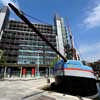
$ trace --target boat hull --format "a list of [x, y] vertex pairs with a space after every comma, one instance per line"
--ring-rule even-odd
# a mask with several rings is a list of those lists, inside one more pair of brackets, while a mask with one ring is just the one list
[[83, 77], [73, 76], [66, 76], [62, 75], [64, 76], [55, 76], [55, 81], [57, 86], [59, 86], [59, 89], [62, 91], [67, 93], [68, 94], [75, 95], [79, 96], [77, 95], [81, 96], [85, 96], [84, 97], [88, 96], [92, 96], [97, 94], [98, 92], [96, 84], [96, 79], [92, 78]]

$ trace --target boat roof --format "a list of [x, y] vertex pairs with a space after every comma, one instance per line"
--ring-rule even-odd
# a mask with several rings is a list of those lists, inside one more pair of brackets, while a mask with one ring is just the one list
[[83, 65], [81, 61], [77, 60], [69, 60], [65, 63], [70, 64], [71, 64], [80, 65], [78, 64]]
[[84, 65], [83, 65], [81, 61], [77, 60], [68, 60], [64, 65], [64, 67], [68, 67], [70, 64], [70, 67], [83, 69], [84, 70], [92, 70], [92, 67]]

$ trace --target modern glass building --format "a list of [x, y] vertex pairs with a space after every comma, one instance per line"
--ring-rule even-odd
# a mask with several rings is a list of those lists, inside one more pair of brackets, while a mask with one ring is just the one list
[[[4, 52], [4, 55], [6, 59], [7, 63], [7, 67], [9, 67], [11, 71], [14, 70], [21, 69], [22, 67], [22, 71], [25, 70], [25, 72], [34, 70], [33, 71], [37, 72], [39, 71], [43, 71], [47, 73], [49, 68], [50, 68], [50, 64], [52, 60], [56, 57], [56, 54], [41, 38], [24, 23], [22, 22], [11, 20], [10, 20], [7, 25], [3, 33], [2, 38], [0, 42], [0, 49], [1, 47]], [[33, 24], [42, 34], [55, 48], [56, 46], [56, 32], [52, 29], [54, 29], [52, 25], [38, 24]], [[32, 73], [36, 74], [34, 72]]]
[[54, 18], [54, 22], [56, 30], [57, 36], [56, 40], [57, 44], [57, 48], [60, 53], [65, 57], [68, 56], [66, 54], [66, 50], [67, 48], [66, 47], [69, 42], [67, 41], [69, 41], [68, 38], [68, 34], [66, 30], [66, 28], [64, 24], [64, 19], [61, 17], [60, 17], [56, 14]]

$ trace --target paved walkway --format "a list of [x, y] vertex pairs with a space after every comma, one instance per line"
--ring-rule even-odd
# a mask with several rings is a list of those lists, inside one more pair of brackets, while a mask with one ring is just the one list
[[[31, 80], [25, 81], [27, 80], [21, 81], [22, 80], [16, 81], [10, 81], [12, 80], [8, 81], [9, 80], [5, 81], [0, 81], [0, 100], [91, 100], [89, 99], [76, 97], [68, 95], [66, 95], [58, 93], [45, 91], [40, 89], [42, 87], [46, 85], [47, 85], [47, 80], [45, 79], [38, 79], [36, 80]], [[53, 82], [53, 79], [52, 80]]]

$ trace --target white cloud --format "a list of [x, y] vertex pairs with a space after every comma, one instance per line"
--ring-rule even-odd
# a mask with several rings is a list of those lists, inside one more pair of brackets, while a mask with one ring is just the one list
[[98, 4], [93, 8], [91, 9], [90, 10], [87, 15], [88, 16], [84, 19], [83, 24], [86, 26], [84, 27], [91, 28], [92, 28], [100, 26], [100, 3]]
[[99, 50], [100, 52], [100, 42], [97, 43], [90, 45], [91, 44], [87, 45], [80, 46], [80, 50], [82, 50], [79, 52], [84, 53], [93, 52], [95, 50]]
[[4, 6], [8, 6], [8, 3], [12, 3], [14, 5], [19, 8], [17, 0], [1, 0], [1, 2]]
[[11, 17], [10, 20], [16, 20], [16, 19]]
[[95, 60], [95, 61], [100, 59], [100, 42], [90, 45], [86, 45], [80, 46], [79, 50], [83, 58], [89, 61], [91, 61]]

